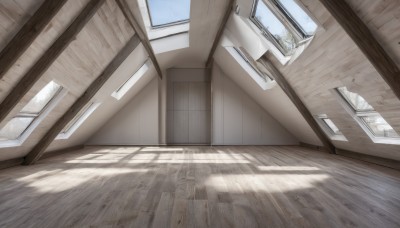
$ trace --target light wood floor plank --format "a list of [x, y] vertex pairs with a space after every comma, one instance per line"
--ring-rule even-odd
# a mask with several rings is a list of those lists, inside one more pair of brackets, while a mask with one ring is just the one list
[[400, 227], [400, 172], [395, 170], [343, 157], [294, 146], [228, 146], [214, 147], [200, 146], [198, 147], [89, 147], [63, 155], [48, 158], [40, 161], [34, 166], [10, 168], [0, 171], [0, 227], [187, 227]]

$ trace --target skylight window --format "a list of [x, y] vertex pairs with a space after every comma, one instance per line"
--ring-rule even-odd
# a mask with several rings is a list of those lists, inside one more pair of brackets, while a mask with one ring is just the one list
[[336, 135], [342, 135], [342, 134], [338, 128], [333, 122], [331, 119], [327, 118], [322, 118], [322, 120], [326, 125], [327, 126], [328, 126], [332, 133]]
[[317, 116], [316, 117], [317, 121], [322, 128], [325, 133], [326, 134], [333, 140], [347, 141], [347, 140], [343, 134], [330, 118], [328, 118], [326, 114], [322, 114]]
[[190, 0], [147, 0], [147, 4], [149, 12], [152, 27], [154, 28], [174, 25], [188, 22], [190, 17]]
[[302, 45], [314, 35], [318, 26], [312, 19], [295, 0], [255, 0], [254, 7], [251, 15], [251, 19], [263, 32], [267, 39], [271, 41], [285, 56], [292, 56], [298, 47]]
[[374, 111], [374, 108], [366, 102], [364, 98], [357, 94], [352, 92], [348, 91], [346, 87], [339, 87], [337, 89], [343, 97], [351, 106], [354, 110], [355, 111], [359, 112], [370, 111]]
[[375, 111], [373, 107], [362, 97], [356, 93], [348, 91], [347, 87], [340, 87], [336, 89], [336, 90], [339, 95], [346, 110], [348, 111], [375, 143], [379, 143], [400, 144], [400, 137], [397, 132], [393, 129], [379, 113]]
[[298, 4], [295, 0], [278, 0], [277, 2], [279, 3], [282, 8], [293, 21], [295, 25], [296, 25], [300, 28], [304, 35], [310, 36], [314, 35], [318, 26], [303, 9]]
[[[9, 146], [18, 146], [23, 143], [23, 142], [40, 122], [51, 110], [62, 96], [61, 95], [62, 87], [54, 82], [51, 81], [28, 102], [26, 106], [7, 123], [5, 125], [0, 131], [0, 147]], [[66, 93], [64, 91], [63, 95]]]
[[147, 60], [133, 75], [116, 90], [110, 95], [112, 96], [118, 100], [120, 100], [130, 89], [147, 71], [149, 69], [151, 62], [150, 60]]
[[231, 47], [227, 46], [226, 49], [237, 62], [250, 76], [263, 90], [265, 90], [273, 88], [276, 84], [276, 82], [270, 77], [268, 73], [259, 68], [257, 62], [247, 53], [245, 49], [241, 48]]
[[234, 48], [239, 55], [241, 56], [244, 61], [246, 61], [249, 66], [253, 69], [255, 73], [257, 73], [260, 78], [266, 82], [273, 80], [267, 74], [263, 73], [257, 68], [256, 63], [252, 57], [247, 53], [245, 49], [241, 48], [238, 48], [234, 47]]
[[261, 25], [263, 30], [267, 30], [269, 33], [265, 34], [273, 39], [274, 43], [278, 44], [281, 50], [288, 55], [291, 55], [296, 47], [296, 42], [293, 36], [289, 31], [283, 24], [273, 13], [265, 4], [262, 0], [259, 0], [256, 8], [254, 16], [259, 25]]
[[102, 103], [96, 102], [90, 102], [92, 103], [88, 103], [85, 107], [81, 109], [77, 115], [67, 124], [61, 132], [56, 138], [57, 139], [68, 139], [84, 122], [100, 105]]

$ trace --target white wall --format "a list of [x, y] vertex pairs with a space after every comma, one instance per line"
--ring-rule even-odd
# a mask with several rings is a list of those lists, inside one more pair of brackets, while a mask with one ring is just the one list
[[158, 145], [159, 128], [158, 113], [159, 112], [158, 105], [158, 78], [153, 78], [134, 98], [99, 130], [86, 144], [89, 145]]
[[212, 113], [213, 117], [212, 143], [215, 145], [294, 145], [298, 144], [298, 140], [292, 135], [254, 101], [236, 84], [228, 77], [224, 74], [218, 65], [215, 62], [212, 72]]

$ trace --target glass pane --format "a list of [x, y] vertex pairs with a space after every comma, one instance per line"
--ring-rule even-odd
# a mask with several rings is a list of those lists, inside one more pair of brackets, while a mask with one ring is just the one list
[[256, 64], [256, 62], [247, 52], [244, 48], [238, 48], [234, 47], [234, 48], [238, 54], [242, 57], [244, 61], [246, 61], [249, 66], [256, 72], [258, 76], [264, 80], [266, 83], [268, 80], [269, 76], [265, 75], [264, 73], [259, 70]]
[[35, 95], [21, 111], [21, 113], [32, 113], [39, 114], [42, 110], [49, 102], [55, 95], [59, 90], [62, 87], [52, 81], [46, 85], [39, 93]]
[[32, 117], [15, 117], [9, 121], [0, 131], [0, 141], [13, 140], [17, 139], [28, 127], [30, 125], [34, 118]]
[[364, 98], [357, 94], [352, 92], [348, 91], [346, 87], [337, 88], [338, 90], [347, 101], [353, 108], [356, 111], [374, 111], [374, 108], [367, 103]]
[[296, 42], [293, 36], [279, 20], [265, 4], [262, 0], [259, 0], [257, 6], [256, 11], [254, 16], [257, 21], [273, 36], [278, 43], [283, 49], [285, 53], [289, 55], [294, 53], [293, 52], [296, 47]]
[[322, 119], [327, 126], [331, 129], [334, 134], [338, 135], [342, 135], [342, 134], [335, 124], [329, 119], [328, 118], [324, 118]]
[[278, 0], [280, 4], [289, 15], [301, 28], [305, 34], [310, 36], [315, 34], [316, 28], [317, 30], [317, 25], [308, 15], [296, 2], [295, 0]]
[[190, 16], [190, 0], [147, 0], [148, 6], [151, 22], [153, 27], [179, 22], [188, 21]]
[[373, 115], [375, 116], [364, 116], [360, 118], [365, 122], [376, 137], [395, 137], [395, 138], [399, 137], [399, 136], [391, 126], [386, 122], [382, 116], [378, 115]]
[[88, 110], [91, 106], [91, 105], [95, 104], [92, 102], [88, 104], [78, 112], [78, 114], [66, 125], [62, 131], [62, 133], [65, 133], [69, 131], [72, 126], [76, 124], [76, 123]]

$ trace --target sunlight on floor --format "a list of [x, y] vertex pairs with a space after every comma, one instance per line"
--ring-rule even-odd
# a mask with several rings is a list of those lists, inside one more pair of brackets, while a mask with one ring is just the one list
[[[258, 192], [272, 193], [292, 191], [300, 189], [315, 188], [317, 183], [324, 181], [329, 178], [329, 175], [323, 174], [284, 174], [236, 174], [210, 175], [205, 182], [205, 186], [211, 187], [218, 191], [233, 193]], [[284, 168], [282, 171], [286, 171]]]
[[93, 168], [77, 168], [79, 169], [63, 170], [59, 169], [48, 172], [41, 172], [21, 178], [17, 179], [17, 181], [27, 183], [27, 186], [34, 188], [39, 192], [46, 193], [53, 193], [60, 192], [74, 188], [89, 181], [93, 178], [106, 177], [132, 173], [143, 173], [148, 171], [148, 169], [117, 168], [107, 168], [103, 169]]

